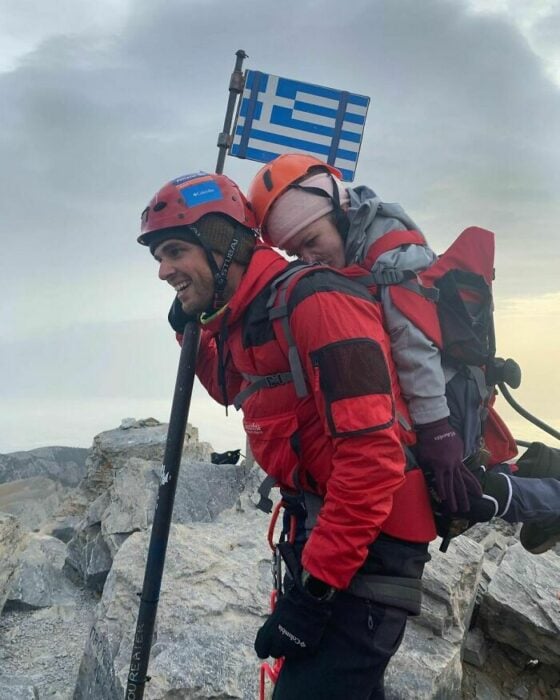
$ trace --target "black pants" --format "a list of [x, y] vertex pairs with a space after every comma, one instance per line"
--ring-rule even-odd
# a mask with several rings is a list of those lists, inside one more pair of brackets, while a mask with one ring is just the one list
[[[273, 700], [384, 700], [383, 678], [386, 667], [402, 641], [408, 613], [402, 609], [377, 603], [342, 592], [338, 595], [333, 604], [333, 614], [316, 654], [305, 659], [285, 661], [273, 694]], [[410, 543], [381, 535], [370, 548], [370, 553], [363, 570], [368, 573], [421, 578], [425, 563], [429, 559], [427, 545]]]

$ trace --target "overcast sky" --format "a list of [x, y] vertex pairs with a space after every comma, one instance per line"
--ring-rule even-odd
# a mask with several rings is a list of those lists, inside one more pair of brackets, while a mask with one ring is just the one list
[[[89, 445], [95, 433], [117, 426], [124, 416], [168, 418], [179, 350], [165, 322], [171, 291], [157, 279], [157, 265], [136, 241], [141, 210], [164, 181], [189, 171], [214, 170], [236, 49], [247, 51], [245, 67], [371, 96], [370, 105], [355, 184], [369, 184], [387, 201], [399, 201], [440, 252], [469, 224], [493, 229], [497, 234], [496, 297], [499, 352], [520, 360], [526, 376], [516, 397], [560, 428], [558, 355], [560, 287], [560, 0], [320, 0], [296, 1], [130, 0], [60, 0], [54, 5], [33, 0], [0, 0], [0, 151], [2, 252], [0, 453], [47, 444]], [[228, 416], [196, 387], [190, 420], [217, 449], [241, 446], [239, 415]], [[245, 189], [259, 164], [228, 157], [224, 170]], [[505, 410], [520, 437], [538, 436]]]

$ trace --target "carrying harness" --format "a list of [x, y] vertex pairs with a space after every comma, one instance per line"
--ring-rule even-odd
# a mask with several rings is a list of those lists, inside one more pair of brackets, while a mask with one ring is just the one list
[[[309, 393], [303, 366], [289, 324], [288, 301], [288, 290], [291, 282], [297, 283], [300, 278], [322, 267], [295, 261], [273, 281], [269, 298], [266, 305], [269, 319], [274, 329], [273, 321], [279, 320], [288, 346], [287, 355], [290, 371], [267, 375], [242, 375], [250, 384], [235, 396], [232, 403], [238, 410], [247, 398], [259, 390], [277, 387], [284, 384], [293, 383], [297, 398], [305, 398]], [[270, 496], [271, 490], [277, 483], [275, 478], [267, 475], [258, 488], [260, 499], [257, 507], [267, 513], [272, 513], [268, 539], [273, 552], [273, 576], [277, 596], [281, 594], [281, 551], [273, 541], [273, 533], [281, 508], [285, 509], [291, 524], [289, 530], [293, 530], [296, 520], [300, 520], [308, 536], [315, 525], [324, 500], [321, 496], [301, 488], [297, 491], [281, 490], [281, 499], [273, 510], [273, 502]], [[378, 603], [402, 608], [412, 615], [420, 615], [422, 595], [421, 581], [415, 578], [366, 574], [358, 572], [353, 578], [346, 591], [358, 597], [367, 599]], [[411, 427], [403, 416], [398, 417], [408, 431]], [[411, 460], [407, 468], [418, 468]], [[282, 540], [288, 535], [283, 531]]]

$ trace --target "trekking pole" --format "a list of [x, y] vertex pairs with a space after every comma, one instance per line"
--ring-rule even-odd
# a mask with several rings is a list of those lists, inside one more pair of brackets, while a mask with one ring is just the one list
[[192, 392], [199, 337], [199, 328], [196, 322], [188, 322], [185, 327], [170, 417], [163, 463], [161, 468], [160, 483], [149, 544], [147, 560], [133, 645], [125, 695], [125, 700], [140, 700], [144, 694], [145, 684], [149, 679], [147, 672], [156, 615], [175, 495]]
[[560, 440], [560, 432], [559, 432], [541, 420], [530, 413], [519, 404], [513, 397], [503, 382], [499, 382], [498, 386], [502, 394], [506, 400], [518, 413], [536, 426], [557, 439]]

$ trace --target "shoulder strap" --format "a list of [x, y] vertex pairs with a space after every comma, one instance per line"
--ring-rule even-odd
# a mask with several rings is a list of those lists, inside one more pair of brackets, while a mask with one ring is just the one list
[[371, 268], [380, 256], [389, 251], [402, 245], [416, 244], [419, 245], [427, 245], [426, 239], [419, 231], [402, 229], [404, 230], [395, 230], [387, 232], [374, 242], [367, 250], [366, 262], [367, 266]]
[[258, 390], [265, 388], [271, 388], [293, 382], [297, 397], [302, 398], [308, 395], [308, 391], [303, 368], [289, 324], [287, 304], [287, 291], [291, 281], [297, 275], [307, 274], [312, 267], [305, 263], [295, 262], [274, 280], [270, 287], [271, 291], [266, 307], [267, 307], [270, 321], [280, 320], [288, 347], [287, 356], [291, 371], [268, 375], [255, 375], [243, 374], [244, 379], [249, 382], [249, 386], [237, 394], [233, 400], [234, 407], [239, 410], [246, 399]]

